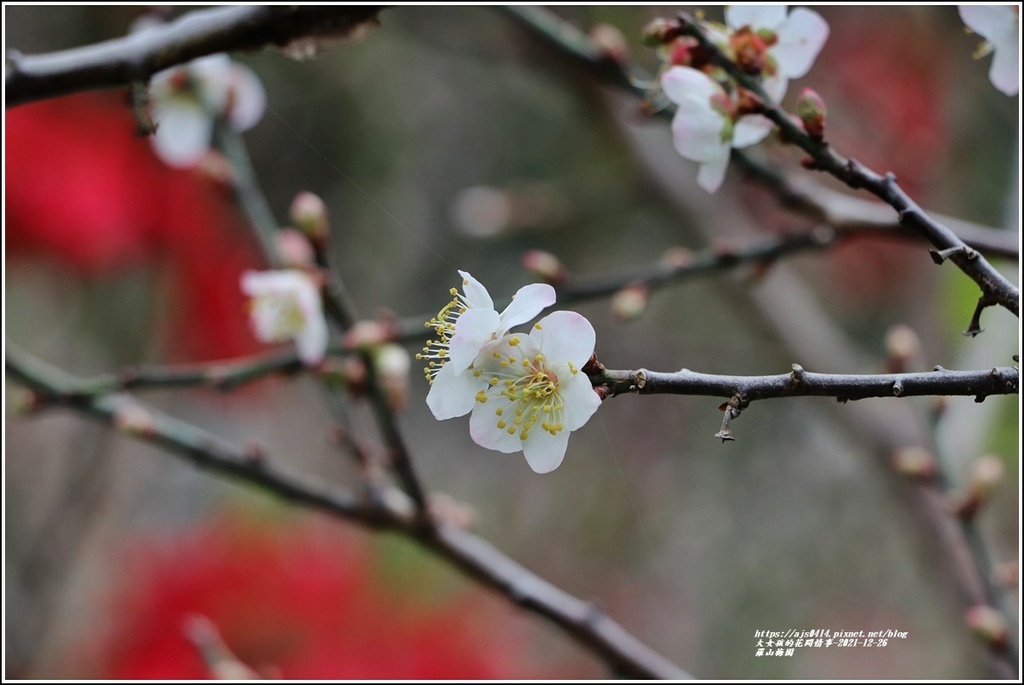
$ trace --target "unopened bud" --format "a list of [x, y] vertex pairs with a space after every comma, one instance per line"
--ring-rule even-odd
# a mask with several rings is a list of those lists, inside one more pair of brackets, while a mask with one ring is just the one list
[[921, 341], [917, 334], [910, 326], [900, 323], [890, 327], [885, 338], [885, 343], [887, 354], [887, 367], [889, 373], [903, 373], [911, 366], [913, 361], [921, 355]]
[[970, 629], [993, 649], [1002, 649], [1007, 646], [1009, 633], [1006, 622], [1001, 613], [988, 605], [975, 605], [965, 612], [965, 622]]
[[150, 437], [156, 432], [156, 426], [154, 418], [148, 411], [137, 405], [125, 403], [117, 407], [113, 414], [114, 426], [123, 433], [137, 437]]
[[645, 25], [641, 30], [641, 40], [644, 45], [651, 47], [656, 47], [667, 43], [674, 39], [679, 34], [680, 28], [677, 22], [667, 19], [659, 17], [652, 20]]
[[637, 319], [644, 314], [647, 309], [650, 295], [648, 286], [642, 283], [633, 283], [619, 290], [613, 297], [610, 305], [613, 317], [621, 323], [632, 321]]
[[386, 325], [374, 320], [360, 320], [350, 327], [343, 336], [343, 344], [350, 349], [366, 349], [380, 345], [391, 339], [391, 333]]
[[811, 138], [818, 141], [823, 140], [824, 136], [827, 111], [824, 101], [818, 93], [812, 89], [804, 87], [797, 100], [796, 109], [804, 129]]
[[276, 235], [277, 249], [284, 267], [299, 269], [304, 269], [313, 265], [315, 260], [314, 250], [309, 240], [305, 234], [294, 228], [287, 227], [278, 231]]
[[401, 345], [390, 343], [381, 346], [375, 350], [374, 362], [380, 381], [381, 386], [391, 409], [397, 411], [402, 409], [406, 404], [408, 397], [409, 373], [411, 366], [411, 356]]
[[359, 397], [364, 394], [366, 386], [366, 369], [362, 362], [357, 358], [350, 356], [340, 360], [326, 358], [317, 370], [320, 376], [329, 387], [336, 389], [346, 389], [355, 397]]
[[1002, 461], [994, 455], [985, 455], [975, 460], [970, 472], [965, 493], [954, 501], [954, 511], [958, 517], [965, 521], [973, 519], [984, 504], [989, 501], [992, 493], [1003, 477], [1004, 469]]
[[930, 481], [935, 475], [937, 471], [937, 465], [934, 455], [929, 451], [921, 447], [910, 446], [898, 449], [894, 452], [891, 458], [892, 467], [898, 473], [919, 481]]
[[660, 259], [660, 264], [664, 267], [669, 269], [676, 270], [688, 267], [693, 263], [693, 252], [689, 248], [678, 246], [669, 248], [663, 253]]
[[1000, 586], [1009, 590], [1017, 590], [1019, 587], [1019, 563], [1015, 560], [999, 563], [993, 571], [993, 582]]
[[445, 493], [436, 492], [429, 494], [428, 503], [428, 509], [432, 518], [439, 523], [447, 524], [465, 530], [470, 530], [476, 527], [479, 517], [478, 513], [471, 505], [460, 502]]
[[327, 240], [329, 228], [327, 210], [323, 200], [318, 196], [306, 190], [296, 195], [289, 210], [289, 216], [292, 223], [301, 231], [312, 240], [322, 242]]
[[1005, 472], [1003, 461], [996, 455], [987, 454], [980, 457], [972, 465], [968, 487], [970, 491], [983, 498], [987, 498], [1002, 480]]
[[590, 29], [589, 36], [604, 57], [618, 64], [625, 64], [630, 56], [628, 44], [624, 34], [615, 26], [605, 23], [597, 23]]
[[563, 263], [553, 254], [546, 251], [533, 249], [526, 252], [522, 258], [522, 265], [528, 271], [541, 278], [547, 283], [555, 286], [563, 284], [567, 277], [567, 271]]
[[30, 389], [20, 388], [13, 394], [13, 411], [22, 415], [27, 415], [39, 410], [47, 404], [45, 395]]

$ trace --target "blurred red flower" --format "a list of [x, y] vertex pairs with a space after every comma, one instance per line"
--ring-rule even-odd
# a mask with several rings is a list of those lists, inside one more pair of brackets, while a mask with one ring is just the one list
[[135, 121], [119, 95], [89, 93], [16, 107], [5, 112], [5, 238], [8, 260], [45, 257], [86, 280], [112, 276], [132, 267], [161, 265], [173, 275], [169, 308], [164, 294], [154, 294], [154, 307], [163, 315], [168, 308], [172, 317], [166, 327], [176, 336], [168, 347], [174, 360], [202, 360], [231, 357], [258, 349], [248, 329], [244, 299], [238, 288], [240, 272], [258, 263], [250, 238], [230, 199], [214, 183], [194, 172], [170, 169], [155, 157], [147, 141], [135, 136]]
[[[461, 594], [444, 603], [427, 606], [412, 587], [384, 588], [373, 573], [373, 559], [358, 538], [310, 524], [279, 525], [219, 520], [174, 537], [140, 543], [129, 557], [109, 611], [115, 624], [99, 645], [101, 677], [121, 679], [197, 679], [211, 677], [195, 646], [186, 636], [186, 627], [196, 615], [210, 619], [230, 651], [243, 663], [265, 676], [288, 679], [479, 679], [523, 677], [521, 642], [512, 635], [496, 604], [482, 603], [479, 590]], [[411, 579], [412, 572], [396, 574]]]

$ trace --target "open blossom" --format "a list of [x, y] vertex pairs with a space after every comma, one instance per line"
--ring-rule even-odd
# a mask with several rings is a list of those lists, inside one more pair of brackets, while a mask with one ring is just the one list
[[216, 118], [221, 118], [238, 131], [248, 130], [259, 121], [266, 107], [266, 94], [260, 81], [248, 67], [232, 61], [226, 54], [214, 54], [194, 60], [185, 65], [161, 71], [152, 77], [150, 88], [151, 104], [157, 128], [151, 139], [155, 151], [164, 162], [173, 167], [192, 167], [199, 163], [210, 150]]
[[586, 318], [576, 312], [560, 311], [549, 315], [536, 324], [528, 335], [518, 334], [508, 335], [481, 357], [468, 374], [484, 380], [483, 388], [474, 393], [470, 429], [471, 437], [478, 445], [505, 453], [523, 452], [531, 468], [538, 473], [547, 473], [558, 467], [564, 458], [570, 432], [582, 428], [602, 403], [588, 377], [580, 370], [593, 354], [595, 342], [594, 329]]
[[299, 270], [284, 269], [261, 272], [247, 271], [241, 276], [241, 287], [244, 293], [250, 297], [250, 319], [255, 335], [264, 342], [295, 341], [299, 358], [308, 365], [314, 365], [323, 360], [328, 342], [329, 334], [323, 312], [319, 289], [309, 275]]
[[989, 77], [994, 86], [1003, 93], [1013, 96], [1019, 92], [1019, 48], [1020, 24], [1019, 7], [1007, 5], [996, 6], [990, 5], [959, 5], [958, 10], [961, 18], [971, 30], [986, 39], [976, 56], [980, 57], [992, 52], [993, 58], [989, 73]]
[[731, 32], [729, 43], [736, 60], [742, 65], [746, 59], [754, 61], [763, 75], [765, 89], [776, 103], [784, 96], [789, 79], [803, 77], [809, 70], [830, 34], [828, 24], [818, 13], [806, 8], [797, 8], [788, 13], [784, 5], [732, 5], [725, 9], [725, 21]]
[[[762, 115], [742, 112], [736, 97], [703, 71], [689, 66], [672, 66], [661, 76], [661, 87], [666, 96], [678, 106], [672, 125], [674, 145], [681, 156], [699, 163], [698, 184], [709, 192], [715, 192], [723, 182], [732, 147], [741, 148], [760, 142], [772, 129], [772, 122]], [[709, 37], [744, 70], [761, 75], [763, 90], [773, 102], [779, 102], [785, 94], [789, 79], [805, 75], [823, 46], [829, 31], [827, 22], [815, 12], [800, 7], [788, 14], [784, 6], [743, 6], [726, 8], [726, 27], [705, 24]]]
[[426, 325], [434, 330], [437, 339], [430, 339], [417, 358], [427, 362], [424, 371], [431, 386], [426, 402], [437, 419], [441, 420], [464, 415], [473, 409], [473, 397], [479, 388], [480, 381], [466, 372], [485, 348], [501, 338], [513, 327], [531, 320], [555, 301], [555, 291], [549, 284], [533, 284], [525, 286], [516, 293], [511, 303], [499, 314], [494, 308], [493, 301], [485, 287], [467, 272], [459, 271], [463, 279], [463, 295], [454, 288], [450, 291], [453, 299]]

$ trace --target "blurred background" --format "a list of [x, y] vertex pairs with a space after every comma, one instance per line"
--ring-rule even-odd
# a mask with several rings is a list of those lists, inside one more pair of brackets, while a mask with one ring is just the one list
[[[1019, 558], [1018, 398], [951, 398], [937, 414], [933, 399], [837, 402], [812, 397], [755, 403], [734, 423], [736, 443], [719, 443], [719, 399], [617, 396], [572, 437], [564, 464], [540, 477], [519, 456], [487, 451], [471, 442], [466, 419], [437, 423], [422, 402], [428, 389], [415, 368], [401, 426], [427, 485], [477, 509], [479, 533], [517, 560], [575, 596], [593, 600], [651, 647], [701, 678], [985, 678], [995, 673], [985, 648], [964, 627], [965, 603], [949, 551], [921, 513], [919, 491], [888, 466], [894, 450], [915, 445], [942, 455], [958, 488], [976, 457], [992, 453], [1004, 461], [1006, 480], [977, 521], [997, 562]], [[404, 7], [382, 11], [380, 27], [364, 40], [301, 63], [271, 52], [234, 55], [257, 73], [268, 93], [267, 114], [245, 135], [261, 185], [282, 225], [294, 194], [307, 189], [323, 197], [330, 211], [332, 256], [363, 314], [433, 315], [466, 269], [500, 298], [537, 279], [520, 265], [529, 248], [552, 251], [580, 279], [625, 275], [655, 266], [669, 248], [743, 245], [814, 227], [734, 169], [714, 196], [695, 186], [696, 166], [675, 154], [666, 120], [644, 116], [637, 99], [602, 84], [544, 46], [498, 8]], [[200, 678], [207, 673], [184, 631], [191, 616], [208, 617], [233, 652], [263, 675], [287, 678], [601, 678], [604, 666], [554, 628], [479, 587], [411, 543], [297, 509], [63, 411], [19, 414], [20, 388], [5, 382], [5, 676], [26, 678]], [[107, 90], [21, 106], [5, 112], [5, 339], [78, 376], [136, 365], [225, 359], [265, 349], [250, 334], [237, 276], [262, 261], [241, 213], [207, 170], [170, 170], [138, 138], [122, 92]], [[886, 369], [886, 332], [906, 323], [921, 339], [908, 369], [1003, 367], [1019, 349], [1018, 321], [1001, 309], [986, 310], [980, 337], [962, 337], [977, 297], [976, 286], [950, 264], [936, 269], [922, 244], [857, 238], [828, 251], [789, 258], [766, 272], [743, 268], [677, 283], [653, 294], [642, 318], [621, 323], [603, 300], [574, 305], [597, 329], [597, 354], [608, 367], [759, 375], [786, 372], [794, 362], [819, 372], [868, 373]], [[830, 140], [840, 152], [896, 176], [924, 207], [1011, 232], [1018, 227], [1019, 101], [994, 90], [954, 7], [822, 7], [832, 33], [810, 74], [790, 87], [813, 86], [827, 102]], [[268, 379], [226, 396], [203, 390], [146, 391], [145, 401], [235, 442], [264, 444], [271, 458], [340, 486], [359, 487], [351, 461], [327, 440], [331, 417], [314, 378]], [[5, 8], [5, 46], [32, 55], [123, 35], [145, 8], [10, 6]], [[755, 657], [755, 630], [906, 630], [885, 648], [800, 649], [790, 658]], [[634, 63], [654, 73], [658, 55], [638, 42], [643, 24], [678, 7], [556, 7], [557, 13], [585, 30], [603, 21], [622, 30]], [[769, 141], [765, 155], [798, 176], [800, 154]], [[1017, 262], [993, 261], [1017, 281]]]

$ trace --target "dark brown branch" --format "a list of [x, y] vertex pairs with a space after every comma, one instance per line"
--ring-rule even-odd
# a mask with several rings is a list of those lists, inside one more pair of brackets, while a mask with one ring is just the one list
[[124, 37], [62, 51], [32, 56], [9, 52], [5, 81], [6, 103], [8, 107], [41, 99], [87, 90], [116, 87], [147, 80], [154, 73], [205, 55], [234, 50], [255, 50], [268, 45], [282, 46], [298, 38], [313, 35], [345, 35], [364, 22], [374, 22], [381, 7], [341, 6], [230, 6], [191, 12], [168, 24]]
[[[375, 529], [391, 530], [406, 535], [446, 559], [483, 584], [503, 594], [518, 606], [547, 618], [625, 677], [675, 679], [693, 677], [653, 651], [590, 603], [574, 597], [521, 566], [475, 534], [441, 522], [425, 529], [412, 502], [401, 491], [390, 487], [377, 501], [365, 502], [285, 472], [264, 455], [255, 458], [251, 450], [220, 439], [192, 425], [166, 415], [125, 393], [94, 395], [82, 391], [86, 383], [35, 358], [15, 346], [9, 344], [5, 361], [8, 375], [40, 395], [43, 405], [48, 401], [109, 424], [121, 423], [122, 429], [137, 438], [158, 445], [202, 468], [248, 483], [290, 501]], [[122, 420], [128, 414], [135, 414], [129, 426]]]
[[739, 397], [743, 407], [752, 401], [784, 397], [809, 396], [833, 397], [841, 401], [880, 397], [938, 396], [973, 396], [979, 402], [992, 395], [1018, 394], [1019, 390], [1019, 370], [1014, 367], [998, 367], [976, 371], [952, 371], [939, 367], [930, 372], [894, 374], [832, 374], [807, 372], [795, 364], [791, 373], [765, 376], [737, 376], [699, 373], [685, 369], [673, 373], [655, 372], [644, 369], [634, 370], [600, 370], [590, 376], [594, 385], [607, 385], [611, 395], [626, 393], [696, 395], [730, 398]]

